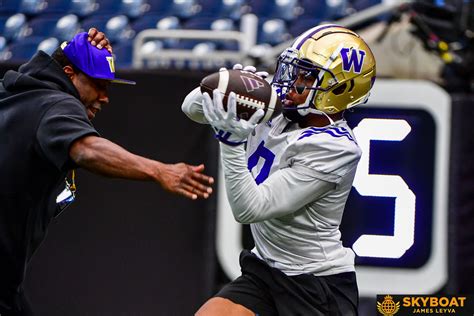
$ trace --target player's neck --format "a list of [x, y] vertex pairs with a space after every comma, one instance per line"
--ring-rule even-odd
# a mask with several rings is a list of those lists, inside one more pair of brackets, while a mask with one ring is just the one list
[[[331, 124], [330, 120], [324, 115], [314, 114], [308, 114], [305, 118], [305, 119], [298, 123], [301, 128], [311, 127], [310, 126], [318, 127], [322, 127], [327, 126]], [[328, 115], [334, 122], [339, 120], [343, 118], [343, 112], [339, 112], [335, 114], [328, 114]]]

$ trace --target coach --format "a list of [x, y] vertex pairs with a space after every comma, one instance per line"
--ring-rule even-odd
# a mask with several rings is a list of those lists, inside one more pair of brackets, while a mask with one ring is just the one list
[[44, 238], [51, 219], [73, 202], [75, 195], [74, 169], [80, 167], [105, 176], [158, 182], [165, 190], [193, 199], [207, 198], [211, 192], [212, 178], [202, 174], [204, 166], [193, 166], [182, 163], [166, 164], [135, 155], [106, 139], [100, 137], [90, 121], [109, 102], [107, 89], [110, 83], [136, 84], [134, 82], [116, 78], [111, 48], [103, 33], [92, 28], [88, 33], [78, 33], [69, 43], [64, 43], [50, 56], [40, 51], [16, 71], [8, 71], [0, 82], [0, 315], [33, 315], [23, 291], [22, 285], [27, 265], [35, 251]]

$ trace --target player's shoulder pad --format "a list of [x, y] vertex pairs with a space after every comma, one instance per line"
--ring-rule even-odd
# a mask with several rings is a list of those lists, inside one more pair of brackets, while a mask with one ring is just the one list
[[361, 151], [350, 129], [342, 126], [320, 127], [310, 127], [303, 130], [301, 132], [294, 142], [288, 146], [285, 159], [287, 160], [288, 165], [300, 165], [311, 169], [323, 174], [332, 175], [339, 177], [344, 175], [355, 167], [360, 159]]

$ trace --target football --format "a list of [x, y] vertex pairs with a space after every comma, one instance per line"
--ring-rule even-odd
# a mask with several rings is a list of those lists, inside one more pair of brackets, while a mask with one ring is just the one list
[[258, 123], [265, 122], [275, 117], [281, 113], [282, 107], [281, 102], [277, 94], [266, 80], [250, 72], [242, 70], [228, 70], [226, 69], [209, 75], [201, 80], [200, 87], [202, 93], [207, 92], [212, 99], [213, 94], [213, 90], [217, 89], [222, 93], [224, 109], [227, 110], [227, 99], [230, 92], [236, 93], [236, 104], [237, 116], [241, 119], [247, 120], [259, 109], [263, 109], [265, 113], [263, 117]]

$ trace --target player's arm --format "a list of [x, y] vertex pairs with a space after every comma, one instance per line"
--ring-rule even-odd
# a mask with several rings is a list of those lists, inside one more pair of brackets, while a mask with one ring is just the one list
[[247, 167], [244, 145], [236, 146], [230, 146], [221, 143], [220, 147], [222, 164], [225, 178], [225, 185], [228, 198], [235, 220], [241, 223], [253, 223], [290, 214], [319, 198], [335, 187], [335, 183], [324, 181], [307, 172], [304, 167], [296, 166], [285, 168], [273, 173], [269, 178], [258, 186]]
[[203, 108], [203, 96], [200, 90], [200, 87], [197, 87], [188, 94], [185, 98], [181, 106], [182, 111], [192, 120], [198, 123], [205, 124], [209, 124], [204, 115]]
[[106, 139], [93, 135], [88, 135], [73, 142], [70, 148], [70, 157], [76, 164], [90, 171], [107, 176], [137, 180], [148, 180], [158, 182], [166, 190], [175, 193], [180, 194], [192, 199], [200, 197], [207, 198], [212, 191], [209, 185], [213, 183], [213, 178], [202, 174], [205, 165], [193, 166], [182, 163], [174, 164], [166, 164], [139, 156], [131, 153], [118, 145]]
[[242, 223], [253, 223], [276, 217], [280, 217], [296, 211], [334, 187], [333, 183], [322, 181], [314, 177], [310, 177], [304, 173], [294, 168], [288, 168], [275, 173], [261, 185], [258, 186], [247, 168], [244, 144], [247, 138], [256, 126], [258, 121], [264, 114], [263, 110], [259, 109], [248, 120], [237, 120], [236, 115], [236, 106], [235, 93], [231, 92], [228, 97], [227, 110], [223, 108], [221, 93], [216, 88], [213, 92], [213, 99], [206, 93], [203, 94], [203, 111], [207, 121], [217, 132], [216, 137], [220, 142], [222, 164], [224, 169], [226, 191], [235, 219]]

